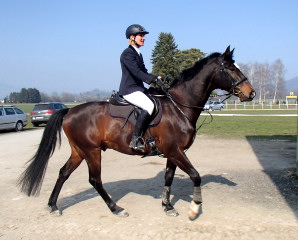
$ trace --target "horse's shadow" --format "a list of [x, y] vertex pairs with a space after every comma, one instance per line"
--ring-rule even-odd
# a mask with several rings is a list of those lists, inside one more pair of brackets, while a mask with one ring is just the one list
[[[160, 171], [155, 177], [148, 179], [132, 179], [106, 183], [103, 186], [107, 192], [111, 195], [113, 200], [116, 202], [118, 201], [129, 193], [134, 193], [142, 195], [147, 195], [151, 196], [156, 199], [161, 199], [161, 194], [163, 189], [164, 181], [164, 171]], [[192, 200], [191, 196], [193, 193], [193, 185], [191, 181], [188, 177], [181, 175], [176, 174], [174, 180], [171, 194], [173, 197], [171, 201], [173, 205], [179, 200], [182, 200], [190, 202]], [[87, 190], [74, 195], [63, 198], [58, 201], [58, 205], [61, 212], [66, 209], [74, 205], [92, 198], [100, 196], [94, 188], [91, 188]], [[202, 186], [212, 182], [226, 185], [231, 186], [236, 186], [237, 184], [220, 175], [209, 175], [211, 174], [202, 176]]]

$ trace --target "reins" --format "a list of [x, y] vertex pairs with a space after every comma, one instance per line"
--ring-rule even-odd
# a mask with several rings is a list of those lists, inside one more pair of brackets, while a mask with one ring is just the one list
[[[248, 79], [245, 77], [239, 81], [238, 82], [234, 80], [234, 79], [225, 67], [221, 57], [218, 57], [218, 59], [220, 67], [220, 75], [222, 79], [221, 73], [222, 74], [223, 73], [227, 75], [232, 81], [232, 85], [231, 88], [227, 94], [219, 95], [220, 97], [223, 96], [227, 96], [220, 102], [222, 103], [233, 95], [238, 96], [243, 93], [239, 89], [238, 84], [239, 85]], [[191, 121], [189, 118], [178, 105], [191, 109], [203, 109], [204, 107], [188, 105], [180, 102], [174, 99], [168, 91], [168, 87], [167, 89], [162, 82], [163, 81], [157, 80], [157, 84], [174, 105], [190, 123]], [[203, 122], [199, 127], [195, 128], [195, 133], [203, 126], [206, 119], [206, 117]], [[211, 117], [211, 121], [208, 124], [212, 122], [213, 118], [210, 112], [208, 111]], [[240, 92], [236, 92], [235, 89], [238, 89], [239, 91]]]
[[[222, 79], [222, 73], [224, 73], [232, 80], [232, 84], [231, 88], [227, 94], [219, 95], [220, 96], [227, 96], [220, 102], [222, 103], [233, 95], [238, 96], [243, 93], [240, 90], [239, 85], [243, 82], [247, 80], [247, 79], [244, 75], [244, 78], [237, 82], [226, 69], [223, 62], [222, 61], [221, 57], [218, 57], [218, 59], [220, 67], [220, 75]], [[191, 109], [203, 109], [204, 107], [188, 105], [180, 102], [176, 100], [174, 100], [170, 93], [168, 91], [169, 88], [166, 88], [163, 83], [159, 80], [158, 79], [157, 84], [165, 94], [167, 98], [171, 99], [170, 100], [173, 104], [184, 116], [190, 123], [191, 121], [189, 118], [178, 105]], [[192, 143], [194, 142], [196, 136], [199, 129], [205, 124], [209, 124], [213, 121], [213, 117], [211, 113], [207, 109], [207, 113], [210, 115], [211, 119], [208, 123], [205, 123], [206, 119], [207, 119], [208, 115], [206, 115], [203, 121], [198, 127], [194, 127], [194, 135]], [[189, 149], [188, 148], [184, 150], [185, 152]], [[237, 92], [234, 90], [238, 89], [239, 91]]]
[[[178, 104], [187, 108], [194, 109], [203, 109], [203, 107], [196, 106], [192, 106], [181, 103], [173, 99], [173, 98], [169, 92], [166, 89], [162, 88], [161, 88], [165, 94], [171, 101], [176, 108], [182, 113], [189, 122], [191, 122], [191, 120], [189, 118], [182, 110], [178, 105]], [[211, 113], [210, 113], [208, 109], [207, 112], [211, 118], [211, 120], [207, 123], [205, 123], [206, 119], [207, 119], [208, 115], [206, 115], [203, 121], [198, 127], [194, 127], [194, 135], [192, 141], [192, 142], [189, 147], [192, 145], [196, 137], [198, 130], [205, 124], [209, 124], [213, 121], [213, 117]], [[186, 148], [185, 150], [184, 148], [184, 152], [185, 152], [190, 148]]]
[[[189, 118], [182, 110], [178, 105], [178, 104], [184, 107], [192, 109], [203, 109], [204, 107], [197, 106], [187, 105], [176, 100], [174, 100], [170, 93], [169, 94], [168, 89], [164, 88], [164, 86], [161, 86], [159, 85], [164, 93], [165, 93], [166, 97], [168, 97], [173, 104], [184, 116], [190, 123], [192, 121]], [[205, 123], [207, 116], [207, 114], [203, 121], [198, 127], [194, 127], [195, 132], [195, 136], [198, 131], [204, 124], [208, 124], [212, 122], [213, 121], [213, 117], [209, 111], [207, 111], [208, 113], [211, 117], [211, 121], [207, 123]]]

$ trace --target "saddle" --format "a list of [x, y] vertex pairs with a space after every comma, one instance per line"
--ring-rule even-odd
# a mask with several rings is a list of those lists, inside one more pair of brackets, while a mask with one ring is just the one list
[[[135, 126], [137, 118], [141, 110], [139, 107], [133, 105], [128, 102], [122, 97], [121, 97], [118, 93], [110, 97], [108, 100], [109, 104], [109, 115], [112, 117], [125, 119], [122, 125], [122, 129], [124, 127], [127, 122], [128, 122], [134, 126]], [[158, 125], [160, 121], [162, 116], [162, 112], [161, 103], [159, 99], [150, 95], [148, 97], [153, 101], [154, 105], [154, 109], [148, 129], [154, 127]]]
[[[122, 97], [117, 93], [117, 94], [111, 96], [108, 100], [109, 103], [108, 108], [109, 115], [112, 117], [119, 118], [123, 118], [124, 120], [122, 125], [122, 129], [128, 121], [131, 125], [135, 126], [137, 118], [141, 111], [142, 110], [138, 107], [133, 105], [128, 102]], [[155, 141], [151, 134], [150, 128], [152, 128], [158, 125], [160, 121], [162, 116], [162, 112], [161, 103], [159, 99], [149, 95], [148, 97], [153, 101], [154, 105], [154, 111], [152, 115], [150, 123], [147, 129], [149, 137], [144, 141], [148, 144], [148, 145], [150, 149], [150, 153], [147, 156], [161, 155], [162, 154], [157, 147], [155, 143]]]

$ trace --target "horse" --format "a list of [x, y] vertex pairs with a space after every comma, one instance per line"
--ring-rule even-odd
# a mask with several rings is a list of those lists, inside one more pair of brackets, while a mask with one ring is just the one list
[[[189, 176], [193, 184], [193, 198], [190, 206], [189, 217], [192, 221], [198, 217], [202, 203], [201, 184], [201, 177], [186, 155], [185, 150], [191, 146], [197, 133], [196, 124], [205, 104], [213, 90], [220, 89], [227, 91], [228, 98], [233, 95], [238, 97], [242, 101], [251, 101], [256, 95], [253, 88], [233, 59], [233, 50], [228, 46], [224, 53], [213, 53], [197, 62], [191, 67], [183, 71], [173, 81], [165, 94], [159, 97], [162, 104], [162, 118], [158, 125], [150, 129], [151, 135], [154, 139], [158, 148], [166, 159], [166, 168], [164, 180], [164, 187], [162, 193], [162, 207], [168, 216], [179, 216], [178, 212], [172, 205], [170, 199], [171, 187], [177, 166]], [[101, 178], [101, 152], [110, 149], [129, 155], [145, 155], [149, 153], [147, 147], [144, 154], [129, 148], [129, 143], [132, 136], [133, 126], [128, 123], [123, 127], [123, 119], [111, 117], [108, 112], [109, 101], [100, 101], [81, 104], [69, 109], [64, 109], [54, 113], [46, 126], [38, 149], [28, 164], [26, 169], [18, 179], [18, 187], [29, 196], [39, 194], [49, 159], [55, 150], [57, 140], [61, 145], [61, 130], [62, 126], [71, 148], [71, 154], [64, 166], [60, 169], [58, 178], [49, 199], [48, 204], [51, 213], [62, 214], [57, 206], [58, 197], [64, 183], [80, 164], [85, 159], [89, 172], [89, 181], [105, 202], [112, 213], [118, 216], [125, 217], [129, 215], [127, 211], [115, 203], [105, 190]]]

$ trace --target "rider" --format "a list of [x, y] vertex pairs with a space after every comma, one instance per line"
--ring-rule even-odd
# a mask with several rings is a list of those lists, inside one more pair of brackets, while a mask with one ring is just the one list
[[129, 39], [129, 46], [125, 49], [121, 55], [120, 60], [122, 72], [122, 76], [119, 91], [119, 95], [122, 95], [124, 99], [132, 104], [137, 106], [141, 108], [141, 112], [138, 117], [132, 137], [131, 141], [129, 146], [135, 150], [143, 152], [145, 151], [145, 146], [143, 141], [142, 136], [146, 129], [148, 124], [148, 122], [154, 109], [154, 104], [147, 95], [146, 97], [147, 90], [144, 86], [143, 82], [150, 84], [158, 79], [162, 77], [149, 74], [144, 64], [143, 58], [140, 52], [140, 47], [144, 45], [145, 35], [149, 33], [145, 29], [145, 28], [138, 24], [134, 24], [129, 26], [126, 30], [126, 38]]

